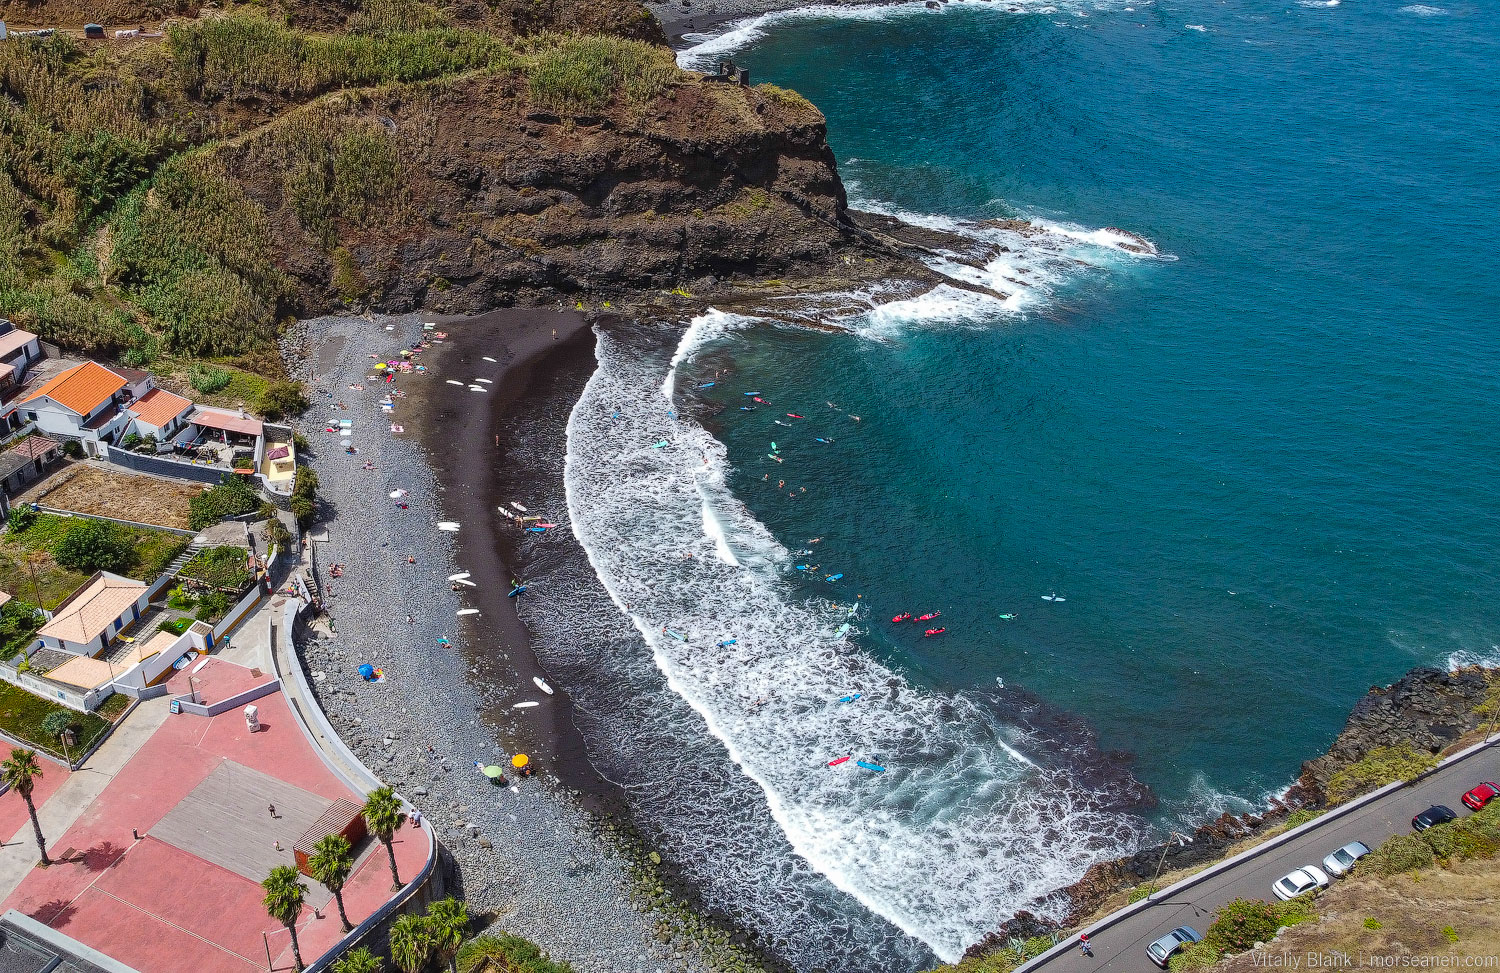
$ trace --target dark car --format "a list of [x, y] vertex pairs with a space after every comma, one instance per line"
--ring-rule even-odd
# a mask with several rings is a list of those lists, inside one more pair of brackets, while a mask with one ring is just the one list
[[1438, 825], [1447, 823], [1456, 819], [1457, 815], [1452, 809], [1442, 805], [1435, 805], [1416, 815], [1412, 820], [1412, 827], [1418, 831], [1423, 831]]
[[1475, 787], [1463, 795], [1462, 800], [1463, 804], [1469, 808], [1476, 811], [1480, 810], [1500, 794], [1500, 787], [1494, 782], [1485, 782]]
[[1167, 969], [1171, 958], [1177, 950], [1200, 941], [1201, 935], [1190, 926], [1180, 926], [1149, 945], [1146, 950], [1151, 960], [1160, 968]]

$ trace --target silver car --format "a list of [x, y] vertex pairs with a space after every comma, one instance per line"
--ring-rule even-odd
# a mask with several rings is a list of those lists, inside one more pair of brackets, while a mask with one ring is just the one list
[[1188, 945], [1199, 942], [1201, 938], [1198, 932], [1190, 926], [1181, 926], [1147, 946], [1148, 957], [1160, 968], [1167, 969], [1171, 958], [1176, 951]]
[[1306, 865], [1292, 872], [1273, 883], [1273, 892], [1281, 900], [1290, 900], [1308, 892], [1328, 887], [1330, 880], [1326, 874], [1314, 865]]
[[1370, 849], [1360, 841], [1353, 841], [1338, 849], [1323, 859], [1322, 865], [1323, 869], [1329, 876], [1337, 878], [1349, 872], [1358, 860], [1370, 853]]

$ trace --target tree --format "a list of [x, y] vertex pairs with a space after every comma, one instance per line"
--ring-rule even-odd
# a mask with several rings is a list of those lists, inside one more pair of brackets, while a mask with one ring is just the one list
[[286, 927], [290, 935], [295, 969], [300, 971], [304, 968], [298, 943], [296, 925], [303, 907], [306, 889], [299, 879], [299, 872], [293, 866], [281, 865], [273, 868], [268, 876], [262, 883], [265, 893], [263, 903], [268, 915]]
[[470, 920], [466, 904], [450, 896], [429, 906], [427, 917], [430, 925], [436, 953], [451, 971], [456, 971], [456, 956], [467, 932]]
[[131, 539], [118, 525], [103, 520], [87, 520], [69, 530], [56, 547], [54, 557], [57, 563], [66, 568], [91, 573], [97, 571], [118, 571], [130, 565], [134, 555]]
[[40, 826], [32, 796], [36, 780], [43, 776], [34, 751], [14, 747], [9, 758], [0, 764], [0, 780], [21, 796], [26, 805], [43, 865], [51, 865], [46, 849], [44, 837]]
[[42, 731], [51, 737], [60, 737], [76, 722], [72, 711], [59, 708], [53, 710], [46, 715], [41, 722]]
[[308, 407], [309, 403], [299, 384], [290, 381], [280, 380], [271, 382], [261, 396], [260, 403], [260, 410], [266, 419], [274, 422], [284, 418], [292, 417], [302, 414]]
[[406, 819], [401, 809], [401, 803], [390, 786], [384, 786], [371, 791], [362, 809], [362, 814], [369, 829], [387, 849], [393, 882], [392, 892], [402, 887], [399, 877], [393, 846], [393, 837]]
[[392, 961], [402, 973], [421, 973], [434, 953], [433, 931], [429, 920], [425, 916], [406, 914], [398, 918], [392, 925], [389, 936], [389, 942]]
[[350, 842], [341, 835], [331, 834], [319, 840], [314, 847], [314, 851], [308, 860], [309, 870], [313, 878], [328, 889], [334, 896], [344, 932], [351, 931], [352, 925], [348, 920], [342, 895], [342, 890], [353, 868], [354, 861]]
[[381, 959], [363, 946], [350, 951], [332, 964], [332, 973], [382, 973], [384, 965]]

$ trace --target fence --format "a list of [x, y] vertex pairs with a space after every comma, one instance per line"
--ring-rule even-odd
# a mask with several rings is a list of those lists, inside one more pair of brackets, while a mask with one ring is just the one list
[[227, 467], [216, 467], [136, 453], [116, 448], [107, 448], [102, 458], [112, 464], [143, 473], [181, 480], [187, 480], [213, 485], [220, 483], [225, 475], [231, 472]]
[[91, 713], [113, 692], [108, 684], [88, 690], [61, 683], [27, 672], [23, 672], [8, 662], [0, 662], [0, 679], [38, 696], [80, 712]]
[[279, 679], [273, 678], [268, 682], [212, 704], [204, 704], [196, 702], [191, 694], [175, 697], [171, 701], [171, 705], [181, 713], [206, 717], [213, 717], [280, 690], [282, 685]]
[[216, 643], [258, 605], [265, 596], [262, 584], [257, 581], [250, 590], [220, 621], [213, 629], [213, 636]]

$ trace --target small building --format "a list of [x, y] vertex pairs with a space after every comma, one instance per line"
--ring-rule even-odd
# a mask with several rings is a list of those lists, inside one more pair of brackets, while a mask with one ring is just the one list
[[86, 361], [57, 375], [21, 401], [18, 407], [26, 420], [34, 421], [43, 432], [82, 441], [85, 453], [98, 456], [100, 443], [108, 444], [116, 442], [130, 424], [132, 417], [121, 405], [129, 400], [128, 379], [95, 362]]
[[211, 453], [216, 462], [238, 472], [255, 474], [264, 458], [264, 425], [262, 421], [244, 412], [198, 405], [187, 418], [187, 426], [176, 438], [175, 443], [180, 450]]
[[0, 454], [0, 514], [8, 516], [10, 498], [43, 475], [49, 465], [61, 457], [60, 444], [46, 436], [32, 435]]
[[11, 393], [20, 389], [29, 366], [43, 356], [38, 336], [18, 328], [7, 319], [0, 319], [0, 401], [8, 398]]
[[194, 407], [194, 402], [160, 388], [153, 388], [128, 406], [128, 410], [134, 418], [133, 431], [144, 438], [150, 436], [163, 443], [171, 442], [172, 437], [187, 424], [187, 417]]
[[121, 631], [138, 620], [148, 604], [148, 586], [141, 582], [103, 571], [97, 573], [53, 611], [51, 619], [36, 633], [45, 647], [78, 655], [93, 657], [105, 650]]

